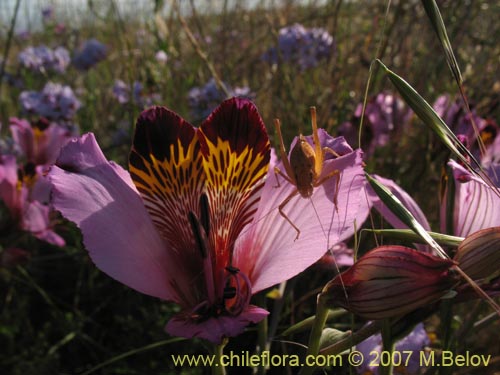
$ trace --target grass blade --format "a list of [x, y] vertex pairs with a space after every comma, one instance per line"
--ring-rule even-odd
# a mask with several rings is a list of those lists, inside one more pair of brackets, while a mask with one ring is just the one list
[[441, 14], [435, 0], [421, 0], [425, 10], [436, 33], [440, 43], [445, 53], [446, 59], [449, 67], [459, 87], [462, 87], [463, 79], [449, 39], [446, 30]]
[[[392, 238], [406, 241], [414, 243], [422, 243], [423, 241], [421, 237], [412, 230], [406, 229], [363, 229], [363, 231], [372, 233], [389, 238]], [[435, 232], [427, 232], [435, 241], [442, 245], [446, 246], [450, 246], [457, 247], [465, 238], [455, 236], [447, 235]]]
[[421, 237], [425, 242], [427, 244], [433, 248], [439, 256], [445, 259], [450, 258], [441, 247], [428, 233], [423, 227], [415, 218], [411, 213], [392, 192], [383, 185], [368, 174], [365, 175], [371, 186], [379, 197], [390, 210], [406, 225]]
[[379, 60], [377, 60], [384, 70], [388, 77], [405, 101], [422, 121], [437, 135], [446, 146], [464, 165], [468, 165], [472, 173], [478, 174], [470, 165], [471, 163], [479, 169], [481, 168], [479, 163], [465, 146], [460, 142], [456, 136], [434, 110], [415, 89], [401, 77], [389, 69]]

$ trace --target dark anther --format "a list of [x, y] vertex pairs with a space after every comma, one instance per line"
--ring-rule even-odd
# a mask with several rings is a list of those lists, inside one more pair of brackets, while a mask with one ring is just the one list
[[33, 128], [37, 128], [41, 131], [43, 131], [47, 129], [50, 125], [50, 121], [46, 118], [44, 117], [42, 117], [35, 122], [32, 125]]
[[200, 197], [200, 220], [203, 227], [207, 236], [208, 236], [210, 229], [209, 205], [208, 197], [204, 192]]
[[226, 301], [226, 299], [231, 299], [235, 297], [236, 295], [236, 289], [235, 287], [227, 286], [224, 289], [223, 293], [223, 297]]
[[188, 218], [193, 232], [196, 244], [201, 253], [203, 258], [207, 258], [208, 254], [208, 239], [205, 231], [200, 222], [194, 213], [190, 211], [188, 214]]
[[31, 177], [36, 175], [36, 166], [34, 163], [30, 162], [29, 162], [25, 164], [24, 169], [24, 174], [25, 176], [29, 176]]
[[239, 271], [239, 269], [235, 267], [231, 266], [227, 266], [226, 269], [228, 272], [234, 275], [236, 275]]

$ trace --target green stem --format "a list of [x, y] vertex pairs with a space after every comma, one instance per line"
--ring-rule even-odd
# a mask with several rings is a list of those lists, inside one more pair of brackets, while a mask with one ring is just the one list
[[[268, 332], [268, 319], [267, 317], [260, 322], [259, 322], [257, 326], [258, 336], [258, 343], [257, 354], [261, 355], [264, 351], [269, 351]], [[257, 367], [257, 374], [261, 375], [265, 374], [267, 368], [262, 364]], [[259, 306], [265, 306], [265, 295], [261, 293], [261, 294], [257, 296], [259, 304]]]
[[[307, 356], [317, 356], [319, 352], [320, 346], [320, 341], [321, 337], [328, 315], [329, 310], [325, 305], [321, 297], [323, 295], [319, 294], [318, 296], [317, 309], [314, 321], [309, 340]], [[308, 375], [313, 374], [315, 367], [311, 366], [303, 366], [300, 372], [301, 375]]]
[[[385, 319], [382, 324], [382, 328], [381, 333], [382, 333], [383, 351], [391, 354], [391, 358], [394, 350], [394, 345], [395, 343], [393, 337], [391, 328], [391, 324], [389, 320]], [[391, 360], [387, 361], [381, 361], [380, 371], [381, 375], [389, 375], [393, 373], [393, 364]], [[387, 366], [383, 364], [388, 363]]]
[[223, 365], [222, 357], [224, 348], [228, 342], [228, 338], [224, 338], [221, 344], [217, 345], [214, 346], [214, 355], [215, 359], [214, 364], [212, 367], [212, 375], [226, 375], [225, 367]]

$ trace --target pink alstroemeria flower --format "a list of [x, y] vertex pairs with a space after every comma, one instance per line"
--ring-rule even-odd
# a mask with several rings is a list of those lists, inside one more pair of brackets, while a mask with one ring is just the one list
[[[441, 204], [441, 230], [457, 236], [465, 237], [481, 229], [500, 226], [500, 198], [494, 190], [479, 177], [473, 174], [457, 162], [452, 160], [448, 162], [448, 166], [451, 171], [452, 181], [448, 182]], [[452, 196], [448, 198], [449, 192], [453, 192]]]
[[40, 171], [32, 171], [33, 176], [26, 176], [25, 180], [19, 178], [18, 166], [14, 155], [0, 155], [0, 198], [4, 203], [10, 213], [11, 218], [20, 229], [30, 232], [37, 238], [57, 246], [64, 246], [65, 240], [53, 231], [53, 224], [50, 217], [50, 207], [43, 202], [48, 196], [48, 186], [38, 173]]
[[67, 129], [55, 123], [50, 122], [44, 118], [42, 118], [32, 125], [27, 120], [15, 118], [10, 118], [10, 128], [14, 142], [19, 146], [27, 161], [36, 165], [51, 165], [55, 162], [62, 146], [68, 142], [74, 135]]
[[[53, 188], [53, 204], [64, 216], [78, 225], [83, 232], [84, 244], [96, 265], [111, 277], [140, 292], [179, 304], [182, 310], [168, 322], [166, 329], [169, 334], [185, 337], [200, 337], [219, 344], [224, 337], [239, 335], [249, 323], [261, 321], [269, 312], [250, 304], [251, 295], [294, 276], [318, 260], [327, 250], [327, 240], [309, 200], [298, 200], [290, 215], [304, 233], [294, 243], [295, 229], [279, 215], [277, 206], [289, 193], [291, 187], [275, 188], [274, 171], [270, 167], [270, 146], [263, 122], [255, 107], [249, 100], [234, 98], [223, 102], [197, 129], [175, 113], [163, 107], [153, 107], [143, 112], [138, 119], [130, 160], [130, 174], [116, 164], [107, 161], [91, 133], [65, 145], [56, 164], [49, 173]], [[340, 186], [338, 212], [332, 209], [332, 190], [325, 186], [312, 198], [321, 215], [329, 207], [328, 215], [339, 215], [339, 219], [332, 223], [330, 243], [336, 243], [351, 230], [355, 214], [347, 212], [348, 200], [345, 192], [353, 190], [353, 213], [362, 188], [362, 170], [360, 152], [350, 152], [328, 167], [342, 169], [344, 177]]]

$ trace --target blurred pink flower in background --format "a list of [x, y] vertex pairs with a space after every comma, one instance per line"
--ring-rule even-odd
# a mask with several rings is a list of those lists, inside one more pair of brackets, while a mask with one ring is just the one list
[[[413, 115], [413, 111], [397, 96], [390, 92], [381, 92], [367, 101], [364, 117], [362, 146], [366, 155], [372, 155], [376, 148], [385, 146], [390, 142], [391, 138], [396, 138], [409, 123]], [[359, 103], [355, 110], [352, 120], [342, 124], [339, 129], [339, 134], [344, 136], [350, 144], [358, 144], [358, 139], [359, 125], [363, 108], [363, 104]]]
[[77, 134], [65, 127], [61, 126], [54, 122], [49, 122], [46, 118], [41, 118], [37, 121], [31, 124], [26, 120], [13, 117], [10, 120], [10, 129], [13, 140], [21, 151], [26, 161], [38, 165], [50, 165], [55, 163], [60, 151], [61, 147]]
[[32, 170], [24, 174], [19, 171], [15, 156], [11, 155], [0, 155], [0, 198], [8, 209], [12, 221], [19, 229], [27, 231], [31, 233], [37, 238], [58, 246], [64, 246], [65, 240], [53, 231], [53, 222], [50, 215], [50, 207], [46, 204], [50, 191], [50, 186], [39, 174], [41, 170]]

